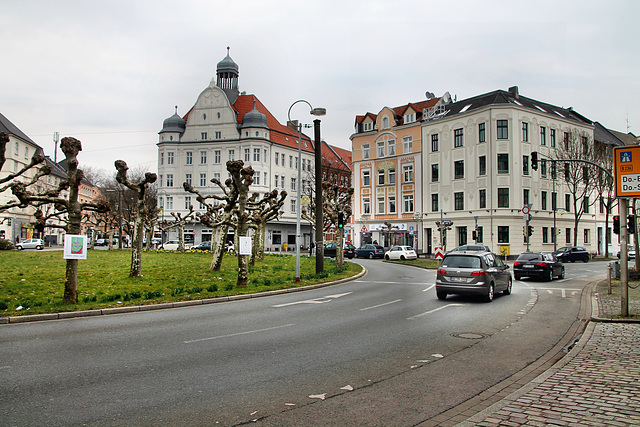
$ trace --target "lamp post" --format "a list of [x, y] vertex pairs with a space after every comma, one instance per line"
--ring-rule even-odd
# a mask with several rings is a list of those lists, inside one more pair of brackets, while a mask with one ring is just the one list
[[[301, 139], [302, 135], [301, 130], [302, 126], [301, 122], [296, 124], [298, 131], [298, 154], [297, 177], [297, 189], [296, 212], [296, 281], [300, 282], [300, 253], [301, 231], [301, 188], [302, 190], [301, 179], [302, 159], [301, 152], [302, 141]], [[313, 108], [309, 102], [305, 100], [297, 100], [289, 107], [288, 114], [288, 121], [291, 122], [290, 112], [294, 105], [301, 102], [307, 104], [310, 109], [310, 114], [316, 116], [323, 116], [327, 113], [325, 108]], [[319, 173], [317, 169], [315, 173]]]

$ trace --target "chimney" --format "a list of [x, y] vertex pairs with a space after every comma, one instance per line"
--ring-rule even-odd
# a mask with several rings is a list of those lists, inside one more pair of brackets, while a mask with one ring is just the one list
[[519, 93], [518, 86], [511, 86], [508, 91], [513, 95], [516, 99], [519, 98]]

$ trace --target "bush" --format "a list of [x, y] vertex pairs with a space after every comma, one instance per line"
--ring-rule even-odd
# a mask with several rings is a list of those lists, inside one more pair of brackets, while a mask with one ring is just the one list
[[3, 301], [0, 301], [0, 310], [7, 310], [9, 307], [7, 303]]
[[209, 292], [217, 292], [218, 290], [218, 286], [215, 284], [213, 284], [209, 286], [208, 285], [207, 290]]
[[13, 244], [8, 240], [4, 239], [0, 239], [0, 250], [10, 250], [14, 248]]

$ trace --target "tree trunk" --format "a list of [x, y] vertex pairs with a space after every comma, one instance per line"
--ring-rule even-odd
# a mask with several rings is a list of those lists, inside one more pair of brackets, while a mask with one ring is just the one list
[[210, 267], [210, 271], [220, 271], [224, 252], [226, 241], [226, 236], [227, 235], [223, 236], [223, 230], [225, 226], [221, 227], [216, 227], [213, 231], [212, 240], [212, 249], [213, 255], [212, 262]]
[[255, 254], [255, 258], [259, 261], [263, 261], [265, 252], [264, 249], [265, 244], [266, 224], [260, 221], [257, 226], [254, 238], [254, 245], [256, 248]]
[[[144, 199], [137, 199], [137, 212], [135, 220], [134, 231], [132, 242], [132, 253], [130, 274], [129, 277], [142, 277], [142, 252], [144, 229], [143, 214], [144, 216]], [[145, 196], [143, 192], [141, 196]]]
[[342, 228], [336, 228], [336, 260], [337, 268], [340, 270], [344, 268], [344, 262], [343, 240], [344, 233]]
[[77, 283], [78, 259], [67, 259], [66, 261], [65, 282], [63, 299], [62, 303], [69, 303], [73, 304], [77, 303], [78, 294], [77, 287]]

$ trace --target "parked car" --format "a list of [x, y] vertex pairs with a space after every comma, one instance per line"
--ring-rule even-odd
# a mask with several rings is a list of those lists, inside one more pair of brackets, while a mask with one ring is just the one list
[[108, 239], [100, 238], [95, 240], [95, 246], [107, 246], [108, 244]]
[[463, 245], [453, 249], [449, 252], [470, 251], [482, 251], [491, 252], [490, 248], [488, 246], [479, 244], [466, 244], [468, 245]]
[[176, 240], [172, 240], [164, 243], [161, 247], [162, 249], [167, 250], [177, 250], [179, 246], [179, 242]]
[[371, 259], [376, 258], [384, 258], [384, 249], [382, 246], [373, 244], [365, 244], [355, 250], [355, 257], [362, 258], [367, 258]]
[[459, 294], [482, 295], [487, 303], [492, 301], [496, 292], [503, 292], [506, 296], [512, 292], [512, 278], [508, 266], [492, 252], [478, 252], [474, 251], [460, 252], [456, 251], [445, 255], [436, 276], [436, 294], [438, 299], [445, 300], [448, 294]]
[[413, 248], [409, 246], [392, 246], [385, 254], [384, 258], [387, 260], [402, 260], [402, 261], [410, 259], [418, 259], [417, 254]]
[[[635, 259], [635, 254], [636, 256], [635, 250], [635, 246], [633, 245], [628, 245], [627, 248], [627, 255], [628, 259]], [[616, 257], [621, 258], [621, 253], [619, 250]]]
[[211, 249], [211, 241], [204, 241], [197, 245], [191, 247], [191, 250], [210, 251]]
[[562, 280], [565, 276], [565, 269], [563, 264], [550, 252], [522, 252], [513, 264], [513, 272], [515, 280], [519, 280], [523, 277], [538, 278], [550, 281], [555, 277]]
[[[325, 244], [324, 251], [324, 256], [329, 257], [336, 258], [337, 242], [329, 242]], [[343, 245], [343, 253], [345, 258], [353, 259], [355, 255], [355, 246], [350, 243], [346, 242]]]
[[44, 249], [44, 244], [43, 240], [39, 239], [26, 239], [22, 241], [17, 243], [16, 242], [15, 248], [20, 250], [27, 249], [35, 249], [40, 250]]
[[556, 258], [562, 262], [568, 262], [582, 261], [586, 263], [589, 262], [590, 256], [589, 252], [584, 247], [571, 246], [567, 247], [560, 248], [553, 253]]

